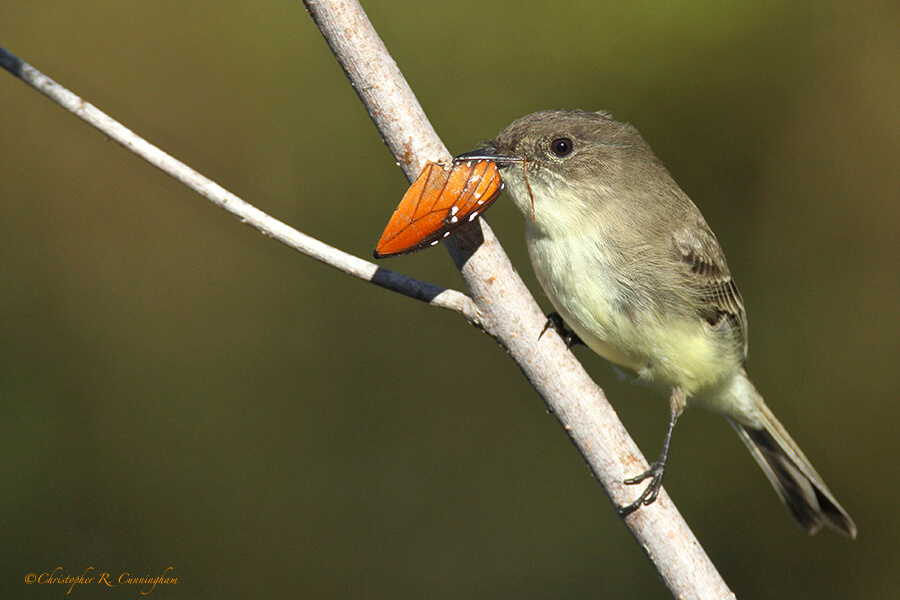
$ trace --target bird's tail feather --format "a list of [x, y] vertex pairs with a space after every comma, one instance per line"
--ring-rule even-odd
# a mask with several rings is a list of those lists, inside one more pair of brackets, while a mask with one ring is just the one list
[[729, 419], [780, 496], [802, 528], [811, 535], [817, 532], [824, 524], [854, 539], [857, 532], [855, 524], [834, 497], [798, 446], [764, 403], [760, 399], [759, 408], [763, 429], [756, 429]]

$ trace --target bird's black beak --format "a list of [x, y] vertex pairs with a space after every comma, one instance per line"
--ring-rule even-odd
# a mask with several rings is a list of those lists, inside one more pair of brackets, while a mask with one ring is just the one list
[[458, 155], [453, 160], [454, 163], [464, 162], [470, 160], [488, 160], [494, 162], [500, 167], [517, 162], [521, 162], [517, 158], [506, 156], [497, 151], [493, 146], [487, 146], [475, 150]]

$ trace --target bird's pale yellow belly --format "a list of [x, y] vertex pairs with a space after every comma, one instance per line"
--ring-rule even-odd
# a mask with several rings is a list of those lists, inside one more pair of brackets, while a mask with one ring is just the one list
[[551, 240], [526, 230], [530, 255], [538, 279], [554, 306], [566, 322], [588, 347], [611, 362], [635, 373], [641, 378], [670, 388], [679, 386], [687, 396], [694, 396], [734, 375], [741, 368], [736, 362], [723, 356], [708, 325], [700, 317], [690, 318], [655, 311], [652, 306], [623, 309], [619, 284], [611, 275], [613, 270], [604, 267], [605, 258], [597, 244], [584, 244], [576, 239]]

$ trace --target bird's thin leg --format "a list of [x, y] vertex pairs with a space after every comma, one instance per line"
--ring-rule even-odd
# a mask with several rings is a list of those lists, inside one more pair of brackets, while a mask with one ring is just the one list
[[675, 388], [670, 398], [670, 419], [667, 432], [665, 436], [662, 451], [657, 461], [653, 462], [648, 470], [637, 476], [623, 481], [627, 485], [637, 485], [650, 478], [650, 482], [638, 498], [632, 503], [618, 509], [619, 516], [627, 517], [643, 505], [650, 505], [656, 500], [661, 489], [666, 468], [666, 461], [673, 431], [676, 423], [684, 408], [686, 400], [684, 394], [679, 388]]

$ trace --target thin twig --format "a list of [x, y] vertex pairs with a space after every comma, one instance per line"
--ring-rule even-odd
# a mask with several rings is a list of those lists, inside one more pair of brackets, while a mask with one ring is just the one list
[[58, 104], [76, 115], [112, 139], [257, 230], [315, 259], [351, 275], [435, 306], [459, 312], [472, 323], [481, 326], [472, 299], [460, 292], [422, 281], [382, 268], [372, 263], [328, 245], [295, 229], [254, 207], [137, 135], [123, 125], [4, 49], [0, 47], [0, 66], [39, 91]]

